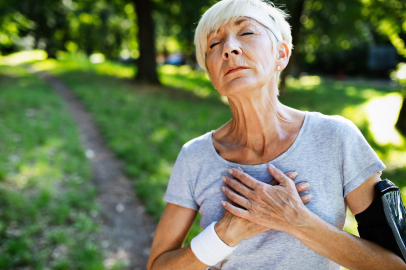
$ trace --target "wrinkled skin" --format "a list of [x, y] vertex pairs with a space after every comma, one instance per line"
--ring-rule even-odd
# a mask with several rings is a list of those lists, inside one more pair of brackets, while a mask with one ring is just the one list
[[[225, 187], [224, 191], [227, 197], [230, 199], [225, 206], [226, 209], [220, 219], [215, 226], [215, 229], [221, 239], [227, 244], [231, 246], [235, 246], [242, 240], [250, 238], [271, 229], [266, 222], [259, 226], [258, 220], [255, 215], [262, 214], [261, 212], [257, 213], [255, 212], [253, 207], [256, 203], [255, 201], [251, 202], [242, 196], [250, 196], [252, 193], [253, 198], [258, 195], [255, 192], [268, 190], [278, 192], [278, 190], [284, 190], [285, 186], [280, 186], [279, 182], [275, 180], [268, 184], [259, 181], [240, 170], [235, 170], [240, 179], [245, 180], [243, 183], [255, 183], [258, 189], [249, 189], [236, 178], [226, 177], [226, 183], [236, 190], [233, 191]], [[283, 176], [287, 180], [289, 188], [288, 190], [296, 194], [291, 194], [293, 198], [299, 198], [301, 204], [303, 205], [309, 202], [311, 197], [309, 195], [305, 196], [299, 197], [298, 193], [305, 191], [308, 187], [308, 183], [300, 183], [295, 186], [293, 181], [296, 177], [298, 173], [290, 172]], [[252, 216], [242, 216], [247, 210]], [[267, 222], [269, 217], [265, 216], [264, 220]], [[246, 209], [241, 209], [239, 205], [245, 208]], [[266, 212], [269, 209], [264, 208]], [[252, 181], [247, 181], [248, 179]], [[260, 210], [264, 209], [258, 208]]]

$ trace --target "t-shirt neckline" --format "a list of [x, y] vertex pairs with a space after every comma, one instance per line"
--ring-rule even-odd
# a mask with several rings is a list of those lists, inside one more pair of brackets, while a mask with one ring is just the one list
[[309, 121], [311, 115], [309, 111], [302, 111], [305, 112], [305, 118], [301, 128], [298, 135], [292, 145], [283, 153], [274, 159], [265, 163], [253, 165], [248, 165], [235, 163], [225, 159], [219, 155], [214, 147], [213, 142], [212, 135], [215, 130], [212, 130], [207, 133], [207, 141], [209, 145], [210, 151], [213, 156], [222, 163], [226, 165], [231, 168], [240, 167], [245, 171], [259, 170], [266, 169], [268, 164], [270, 163], [276, 166], [282, 160], [289, 156], [299, 145], [306, 132]]

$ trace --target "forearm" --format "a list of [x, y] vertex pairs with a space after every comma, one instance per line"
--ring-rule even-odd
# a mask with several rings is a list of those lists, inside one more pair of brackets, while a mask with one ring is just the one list
[[290, 233], [299, 239], [305, 245], [316, 252], [345, 267], [352, 270], [357, 269], [366, 269], [370, 270], [377, 269], [406, 269], [406, 265], [401, 258], [394, 253], [374, 243], [355, 236], [336, 227], [320, 218], [316, 214], [309, 212], [309, 220], [308, 225], [293, 229]]
[[208, 266], [200, 261], [194, 254], [189, 245], [187, 247], [166, 252], [160, 255], [153, 263], [149, 270], [159, 270], [163, 269], [168, 270], [174, 269], [175, 270], [205, 270]]

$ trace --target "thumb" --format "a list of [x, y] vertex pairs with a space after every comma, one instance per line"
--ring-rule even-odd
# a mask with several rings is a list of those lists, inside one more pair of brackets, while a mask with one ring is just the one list
[[285, 186], [289, 185], [288, 181], [293, 181], [287, 177], [283, 172], [278, 169], [273, 165], [269, 163], [268, 166], [268, 170], [270, 173], [280, 185]]

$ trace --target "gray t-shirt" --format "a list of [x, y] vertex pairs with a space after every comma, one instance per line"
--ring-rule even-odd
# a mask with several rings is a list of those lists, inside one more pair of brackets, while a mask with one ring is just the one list
[[[204, 229], [214, 221], [220, 220], [224, 209], [220, 201], [228, 199], [220, 189], [224, 183], [220, 178], [226, 175], [231, 176], [228, 172], [229, 168], [241, 167], [246, 173], [263, 182], [268, 183], [273, 179], [267, 168], [267, 164], [271, 163], [283, 172], [295, 171], [299, 172], [294, 183], [305, 182], [310, 182], [309, 189], [302, 194], [310, 193], [312, 197], [306, 207], [326, 221], [341, 229], [344, 227], [346, 212], [345, 196], [360, 185], [375, 173], [386, 168], [357, 127], [353, 122], [339, 115], [330, 116], [315, 112], [306, 112], [305, 119], [297, 138], [288, 150], [276, 158], [264, 164], [252, 165], [237, 164], [223, 159], [216, 151], [212, 142], [212, 136], [213, 130], [184, 144], [178, 156], [173, 169], [164, 199], [168, 202], [199, 211], [202, 217], [200, 226]], [[292, 235], [279, 230], [270, 230], [259, 235], [242, 241], [237, 249], [226, 259], [214, 266], [209, 267], [210, 270], [219, 269], [279, 269], [284, 270], [303, 269], [340, 269], [339, 265], [311, 250]]]

